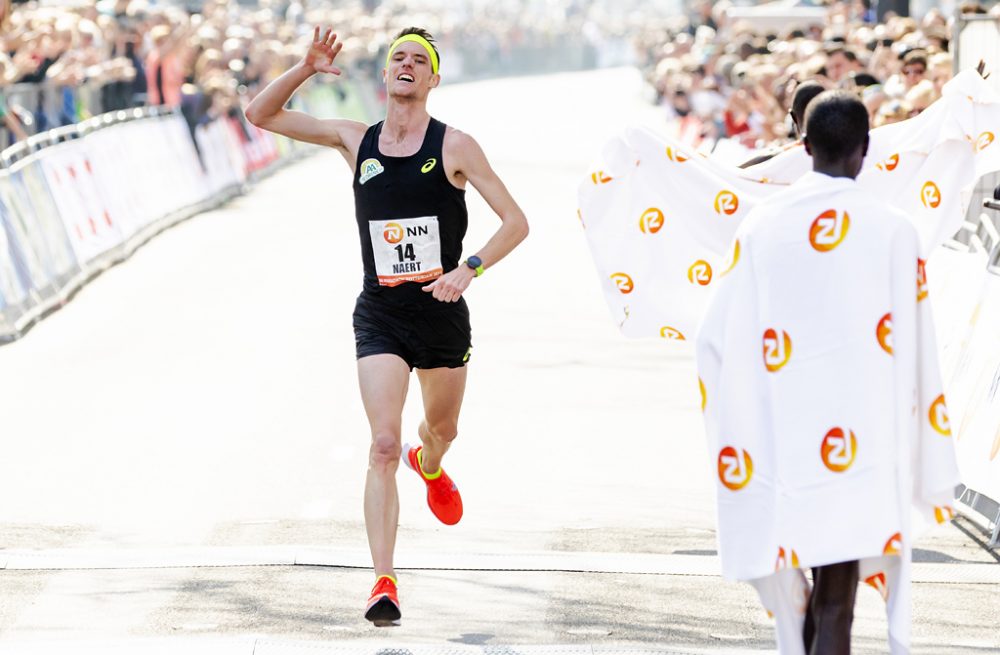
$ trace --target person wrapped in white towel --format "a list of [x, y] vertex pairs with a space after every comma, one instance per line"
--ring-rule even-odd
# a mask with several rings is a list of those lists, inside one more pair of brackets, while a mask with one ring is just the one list
[[775, 616], [779, 651], [783, 654], [849, 653], [855, 594], [861, 580], [875, 588], [887, 602], [890, 652], [909, 653], [911, 551], [914, 538], [927, 525], [949, 521], [958, 476], [939, 371], [929, 303], [916, 231], [907, 216], [855, 182], [868, 148], [868, 113], [855, 95], [827, 90], [810, 103], [805, 118], [804, 144], [814, 169], [784, 190], [760, 201], [737, 230], [728, 267], [711, 300], [697, 340], [697, 359], [713, 473], [717, 480], [719, 549], [724, 578], [753, 583], [766, 610]]

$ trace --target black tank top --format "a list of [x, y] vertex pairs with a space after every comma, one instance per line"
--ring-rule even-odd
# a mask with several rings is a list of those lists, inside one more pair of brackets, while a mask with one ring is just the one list
[[359, 148], [353, 186], [364, 269], [364, 294], [391, 302], [431, 304], [439, 302], [421, 288], [435, 278], [459, 266], [468, 219], [464, 190], [456, 188], [447, 178], [442, 155], [446, 124], [431, 118], [420, 149], [413, 156], [401, 157], [388, 156], [379, 152], [378, 143], [383, 121], [368, 128]]

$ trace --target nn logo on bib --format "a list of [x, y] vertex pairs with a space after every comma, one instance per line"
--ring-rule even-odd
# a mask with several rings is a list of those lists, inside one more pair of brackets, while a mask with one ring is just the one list
[[360, 174], [359, 179], [359, 183], [363, 185], [369, 180], [380, 174], [384, 171], [384, 167], [377, 159], [369, 158], [362, 162], [359, 168]]
[[423, 225], [419, 226], [408, 226], [404, 227], [398, 223], [394, 222], [390, 222], [385, 225], [383, 232], [383, 237], [386, 242], [390, 244], [397, 244], [403, 241], [404, 237], [421, 237], [429, 235], [430, 232], [428, 227]]

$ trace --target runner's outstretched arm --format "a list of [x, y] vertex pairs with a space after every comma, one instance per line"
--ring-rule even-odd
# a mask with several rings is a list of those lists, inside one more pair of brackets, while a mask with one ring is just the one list
[[321, 36], [317, 25], [310, 49], [301, 61], [269, 84], [250, 102], [245, 111], [246, 118], [253, 124], [263, 129], [301, 141], [332, 147], [340, 151], [351, 164], [366, 127], [362, 122], [339, 119], [318, 119], [305, 113], [284, 109], [286, 104], [299, 86], [318, 72], [340, 75], [342, 70], [332, 64], [343, 45], [329, 29]]
[[[529, 229], [526, 217], [500, 178], [492, 168], [479, 144], [470, 136], [457, 130], [450, 130], [445, 139], [444, 150], [446, 165], [449, 169], [454, 168], [454, 176], [461, 181], [468, 180], [501, 219], [502, 225], [482, 249], [475, 253], [482, 261], [484, 268], [489, 268], [505, 257], [527, 236]], [[455, 302], [468, 287], [476, 273], [470, 268], [463, 265], [442, 276], [422, 289], [431, 292], [436, 299], [448, 302]]]

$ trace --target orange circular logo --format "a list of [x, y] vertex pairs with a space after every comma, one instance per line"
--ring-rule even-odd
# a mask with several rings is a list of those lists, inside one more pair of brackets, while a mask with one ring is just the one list
[[640, 229], [643, 233], [651, 234], [655, 234], [660, 231], [664, 224], [664, 214], [659, 208], [649, 208], [641, 215], [639, 223]]
[[745, 487], [751, 480], [753, 469], [752, 460], [746, 450], [738, 451], [730, 446], [725, 446], [718, 455], [718, 473], [720, 481], [724, 486], [732, 491], [738, 491]]
[[935, 506], [934, 511], [935, 521], [939, 524], [943, 524], [955, 518], [955, 513], [954, 509], [948, 506]]
[[830, 430], [823, 439], [821, 446], [821, 455], [824, 465], [831, 471], [838, 473], [848, 470], [855, 460], [857, 449], [857, 441], [854, 432], [849, 429], [846, 434], [842, 428], [836, 427]]
[[985, 131], [980, 134], [976, 142], [976, 151], [980, 152], [992, 144], [995, 139], [993, 132]]
[[892, 171], [898, 166], [899, 160], [899, 154], [894, 154], [885, 160], [876, 164], [876, 168], [880, 170], [887, 171]]
[[723, 190], [718, 193], [714, 201], [714, 210], [719, 214], [732, 215], [739, 209], [739, 200], [736, 194], [727, 190]]
[[402, 226], [397, 223], [391, 222], [386, 224], [383, 234], [385, 241], [391, 244], [396, 244], [402, 241], [404, 237], [404, 231]]
[[876, 334], [878, 342], [884, 351], [891, 355], [893, 354], [892, 333], [892, 317], [891, 313], [887, 313], [882, 317], [877, 326], [876, 330]]
[[933, 429], [941, 435], [947, 437], [951, 437], [950, 423], [944, 396], [943, 394], [938, 396], [932, 404], [929, 411], [929, 419]]
[[686, 340], [685, 336], [678, 330], [672, 327], [668, 326], [663, 326], [660, 330], [660, 337], [673, 340]]
[[795, 549], [788, 549], [786, 552], [785, 548], [779, 546], [778, 553], [775, 564], [775, 571], [779, 571], [790, 567], [795, 568], [800, 568], [800, 561]]
[[941, 193], [939, 187], [932, 181], [927, 181], [923, 186], [921, 192], [921, 203], [927, 208], [936, 208], [940, 206], [941, 202]]
[[883, 555], [899, 555], [902, 551], [902, 534], [897, 532], [898, 533], [893, 534], [886, 543], [883, 550]]
[[828, 252], [839, 246], [846, 236], [850, 225], [849, 213], [830, 209], [820, 214], [811, 225], [809, 233], [809, 241], [813, 248], [820, 252]]
[[780, 333], [773, 329], [769, 328], [765, 332], [763, 336], [763, 355], [766, 368], [769, 372], [776, 372], [782, 368], [789, 360], [792, 352], [792, 343], [790, 337], [786, 332], [782, 331]]
[[679, 150], [676, 150], [669, 146], [665, 148], [668, 159], [677, 163], [682, 163], [688, 161], [689, 157], [682, 155]]
[[705, 386], [701, 378], [699, 376], [698, 380], [699, 384], [699, 388], [701, 399], [701, 408], [704, 413], [707, 402], [707, 396]]
[[927, 298], [929, 291], [928, 291], [926, 271], [926, 261], [918, 258], [917, 269], [917, 302], [921, 301]]
[[621, 272], [611, 274], [610, 278], [615, 284], [618, 290], [623, 294], [630, 294], [634, 289], [634, 283], [632, 279], [628, 274]]
[[879, 572], [865, 579], [865, 582], [879, 592], [883, 599], [883, 600], [888, 601], [889, 590], [885, 574], [881, 572]]
[[592, 182], [596, 185], [605, 184], [613, 180], [613, 178], [609, 176], [603, 171], [597, 171], [591, 175]]
[[698, 260], [688, 269], [688, 278], [691, 283], [706, 286], [712, 281], [712, 269], [710, 264], [706, 261], [702, 260]]
[[739, 239], [734, 241], [732, 252], [724, 270], [720, 273], [720, 277], [725, 275], [731, 271], [735, 267], [739, 260], [741, 247]]

